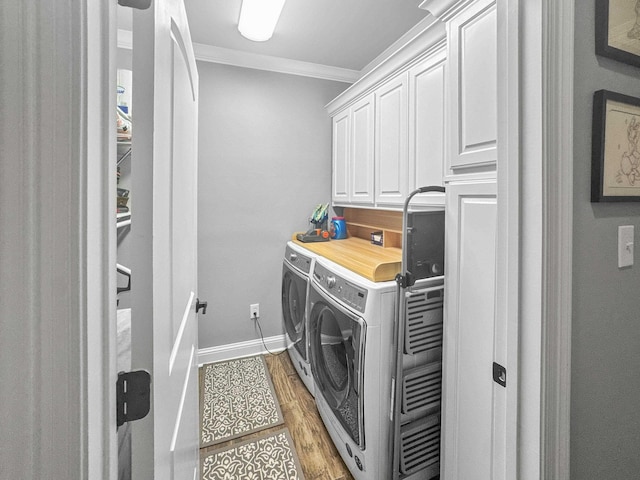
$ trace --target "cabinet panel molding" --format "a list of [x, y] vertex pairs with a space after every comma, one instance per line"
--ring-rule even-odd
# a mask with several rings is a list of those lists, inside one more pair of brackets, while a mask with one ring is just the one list
[[333, 118], [333, 138], [332, 155], [333, 159], [332, 178], [332, 197], [334, 202], [349, 201], [349, 187], [350, 176], [349, 172], [350, 140], [350, 130], [351, 124], [349, 111], [345, 111]]
[[447, 191], [447, 213], [446, 251], [447, 279], [445, 294], [445, 313], [447, 320], [444, 333], [443, 356], [444, 362], [443, 385], [443, 477], [454, 480], [473, 478], [479, 480], [495, 480], [504, 456], [504, 444], [493, 436], [496, 424], [503, 421], [498, 406], [503, 405], [506, 389], [493, 381], [492, 370], [498, 339], [502, 338], [502, 326], [496, 322], [496, 260], [497, 190], [495, 181], [487, 182], [472, 182], [449, 185]]
[[[443, 177], [445, 148], [445, 112], [444, 108], [445, 86], [446, 53], [443, 49], [439, 54], [416, 65], [409, 72], [409, 173], [409, 191], [428, 185], [443, 185]], [[434, 193], [416, 195], [413, 200], [414, 204], [444, 205], [444, 194]]]
[[450, 116], [447, 142], [450, 149], [448, 157], [448, 175], [465, 172], [472, 168], [484, 170], [496, 168], [497, 152], [497, 10], [495, 1], [479, 1], [452, 20], [448, 25], [449, 40], [448, 101]]
[[408, 146], [407, 132], [408, 116], [407, 112], [408, 102], [408, 74], [404, 73], [393, 79], [376, 91], [375, 97], [376, 103], [375, 131], [376, 197], [376, 203], [383, 204], [402, 204], [407, 194], [408, 174]]
[[351, 203], [373, 204], [374, 200], [374, 97], [372, 93], [356, 103], [351, 109], [351, 156], [350, 179], [350, 199]]

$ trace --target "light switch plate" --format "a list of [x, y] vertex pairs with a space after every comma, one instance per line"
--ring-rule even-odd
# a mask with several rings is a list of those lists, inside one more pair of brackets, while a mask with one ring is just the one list
[[618, 226], [618, 267], [620, 268], [632, 266], [634, 262], [634, 225]]

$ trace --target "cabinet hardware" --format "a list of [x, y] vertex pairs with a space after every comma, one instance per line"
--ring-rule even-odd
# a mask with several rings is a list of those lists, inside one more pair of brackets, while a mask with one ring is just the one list
[[507, 376], [506, 368], [494, 362], [493, 365], [493, 378], [494, 382], [495, 382], [503, 387], [506, 387], [506, 374]]

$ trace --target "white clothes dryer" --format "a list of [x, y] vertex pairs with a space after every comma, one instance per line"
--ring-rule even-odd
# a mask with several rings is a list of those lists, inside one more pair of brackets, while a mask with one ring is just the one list
[[289, 241], [286, 246], [283, 264], [282, 285], [282, 303], [283, 325], [288, 353], [297, 372], [306, 387], [311, 394], [315, 394], [314, 380], [311, 372], [309, 351], [308, 326], [308, 296], [310, 276], [317, 255], [299, 246], [293, 242]]
[[394, 342], [394, 324], [397, 287], [395, 282], [372, 282], [322, 257], [318, 257], [314, 267], [309, 295], [309, 331], [311, 351], [311, 364], [316, 386], [316, 403], [322, 419], [337, 449], [356, 480], [390, 480], [392, 466], [391, 404], [392, 392], [391, 377], [395, 365]]

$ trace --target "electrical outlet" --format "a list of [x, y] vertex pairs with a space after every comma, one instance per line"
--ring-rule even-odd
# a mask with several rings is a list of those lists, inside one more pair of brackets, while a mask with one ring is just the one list
[[251, 304], [250, 307], [250, 319], [255, 319], [259, 318], [259, 304], [255, 303], [257, 304]]

